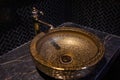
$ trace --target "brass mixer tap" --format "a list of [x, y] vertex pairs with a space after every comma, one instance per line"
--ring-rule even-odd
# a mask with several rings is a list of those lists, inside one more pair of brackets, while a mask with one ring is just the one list
[[54, 26], [50, 24], [39, 19], [39, 17], [38, 13], [41, 13], [39, 14], [43, 15], [45, 14], [41, 11], [40, 11], [34, 7], [33, 8], [32, 13], [33, 15], [32, 16], [34, 21], [34, 25], [35, 33], [36, 35], [40, 33], [40, 24], [46, 25], [46, 26], [50, 27], [51, 30], [52, 28], [53, 30]]

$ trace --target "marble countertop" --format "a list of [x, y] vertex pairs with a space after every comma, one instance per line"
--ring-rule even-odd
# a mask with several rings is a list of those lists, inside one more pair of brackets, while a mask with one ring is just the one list
[[[0, 57], [0, 80], [51, 80], [47, 78], [43, 78], [38, 71], [35, 66], [30, 55], [29, 44], [30, 46], [30, 41], [26, 43], [5, 54], [1, 56]], [[120, 52], [120, 37], [118, 36], [117, 36], [103, 32], [98, 31], [87, 27], [71, 23], [65, 23], [59, 26], [74, 26], [82, 28], [87, 30], [88, 31], [89, 31], [98, 36], [104, 44], [105, 46], [105, 54], [104, 59], [106, 60], [97, 65], [96, 70], [95, 68], [94, 75], [88, 80], [100, 80], [103, 75], [104, 77], [104, 75], [108, 68], [109, 69], [110, 64], [112, 64], [119, 54]]]

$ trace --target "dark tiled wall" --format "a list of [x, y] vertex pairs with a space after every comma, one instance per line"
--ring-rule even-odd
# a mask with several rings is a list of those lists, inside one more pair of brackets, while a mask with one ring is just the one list
[[15, 0], [11, 2], [10, 1], [6, 3], [7, 0], [1, 0], [3, 1], [3, 5], [1, 1], [0, 4], [0, 46], [0, 55], [3, 55], [1, 54], [6, 53], [11, 50], [32, 39], [35, 35], [34, 33], [33, 22], [31, 18], [32, 13], [31, 15], [32, 7], [34, 6], [43, 11], [45, 15], [41, 17], [41, 19], [52, 24], [56, 26], [61, 24], [65, 22], [72, 22], [87, 26], [95, 29], [113, 34], [118, 35], [120, 36], [119, 26], [120, 24], [120, 13], [119, 15], [120, 9], [120, 2], [116, 0], [85, 0], [87, 1], [79, 0], [68, 0], [70, 1], [64, 0], [30, 0], [24, 1], [26, 0], [20, 0], [22, 1]]
[[35, 35], [34, 31], [31, 11], [32, 11], [32, 7], [34, 6], [40, 10], [42, 10], [43, 11], [45, 15], [41, 17], [41, 19], [54, 25], [58, 25], [64, 22], [65, 22], [65, 17], [64, 19], [65, 15], [64, 14], [65, 10], [64, 12], [65, 4], [64, 6], [65, 2], [64, 1], [56, 0], [47, 0], [39, 1], [41, 0], [32, 1], [32, 0], [29, 2], [22, 2], [21, 0], [20, 4], [18, 4], [14, 5], [13, 3], [7, 4], [2, 5], [1, 11], [2, 10], [0, 13], [1, 20], [0, 21], [0, 37], [1, 35], [0, 44], [0, 55], [3, 55], [1, 54], [6, 53], [11, 50], [32, 39]]
[[71, 18], [72, 21], [77, 23], [80, 24], [85, 25], [89, 27], [91, 27], [98, 30], [106, 32], [113, 34], [118, 35], [120, 36], [120, 29], [119, 31], [120, 25], [120, 1], [116, 0], [89, 0], [85, 1], [79, 0], [72, 0], [72, 18], [71, 16], [72, 20]]

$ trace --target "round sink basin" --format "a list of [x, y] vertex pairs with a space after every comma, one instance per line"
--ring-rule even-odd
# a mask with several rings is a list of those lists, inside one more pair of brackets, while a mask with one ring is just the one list
[[97, 36], [85, 30], [79, 28], [67, 27], [58, 27], [60, 28], [51, 29], [46, 33], [40, 32], [32, 41], [30, 47], [31, 54], [36, 65], [38, 69], [47, 75], [48, 75], [57, 79], [61, 79], [66, 80], [76, 78], [80, 78], [84, 77], [92, 72], [92, 70], [96, 65], [103, 57], [104, 53], [104, 47], [103, 45]]

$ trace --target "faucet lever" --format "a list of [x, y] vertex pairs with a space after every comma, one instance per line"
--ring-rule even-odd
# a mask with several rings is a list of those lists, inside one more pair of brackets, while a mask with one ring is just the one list
[[54, 27], [54, 26], [50, 24], [39, 19], [39, 17], [38, 13], [41, 13], [39, 14], [44, 15], [43, 11], [40, 11], [34, 7], [33, 8], [32, 13], [33, 15], [32, 16], [35, 22], [34, 24], [35, 32], [36, 34], [40, 33], [40, 28], [39, 24], [42, 24], [47, 26], [51, 28], [49, 29], [53, 29]]

